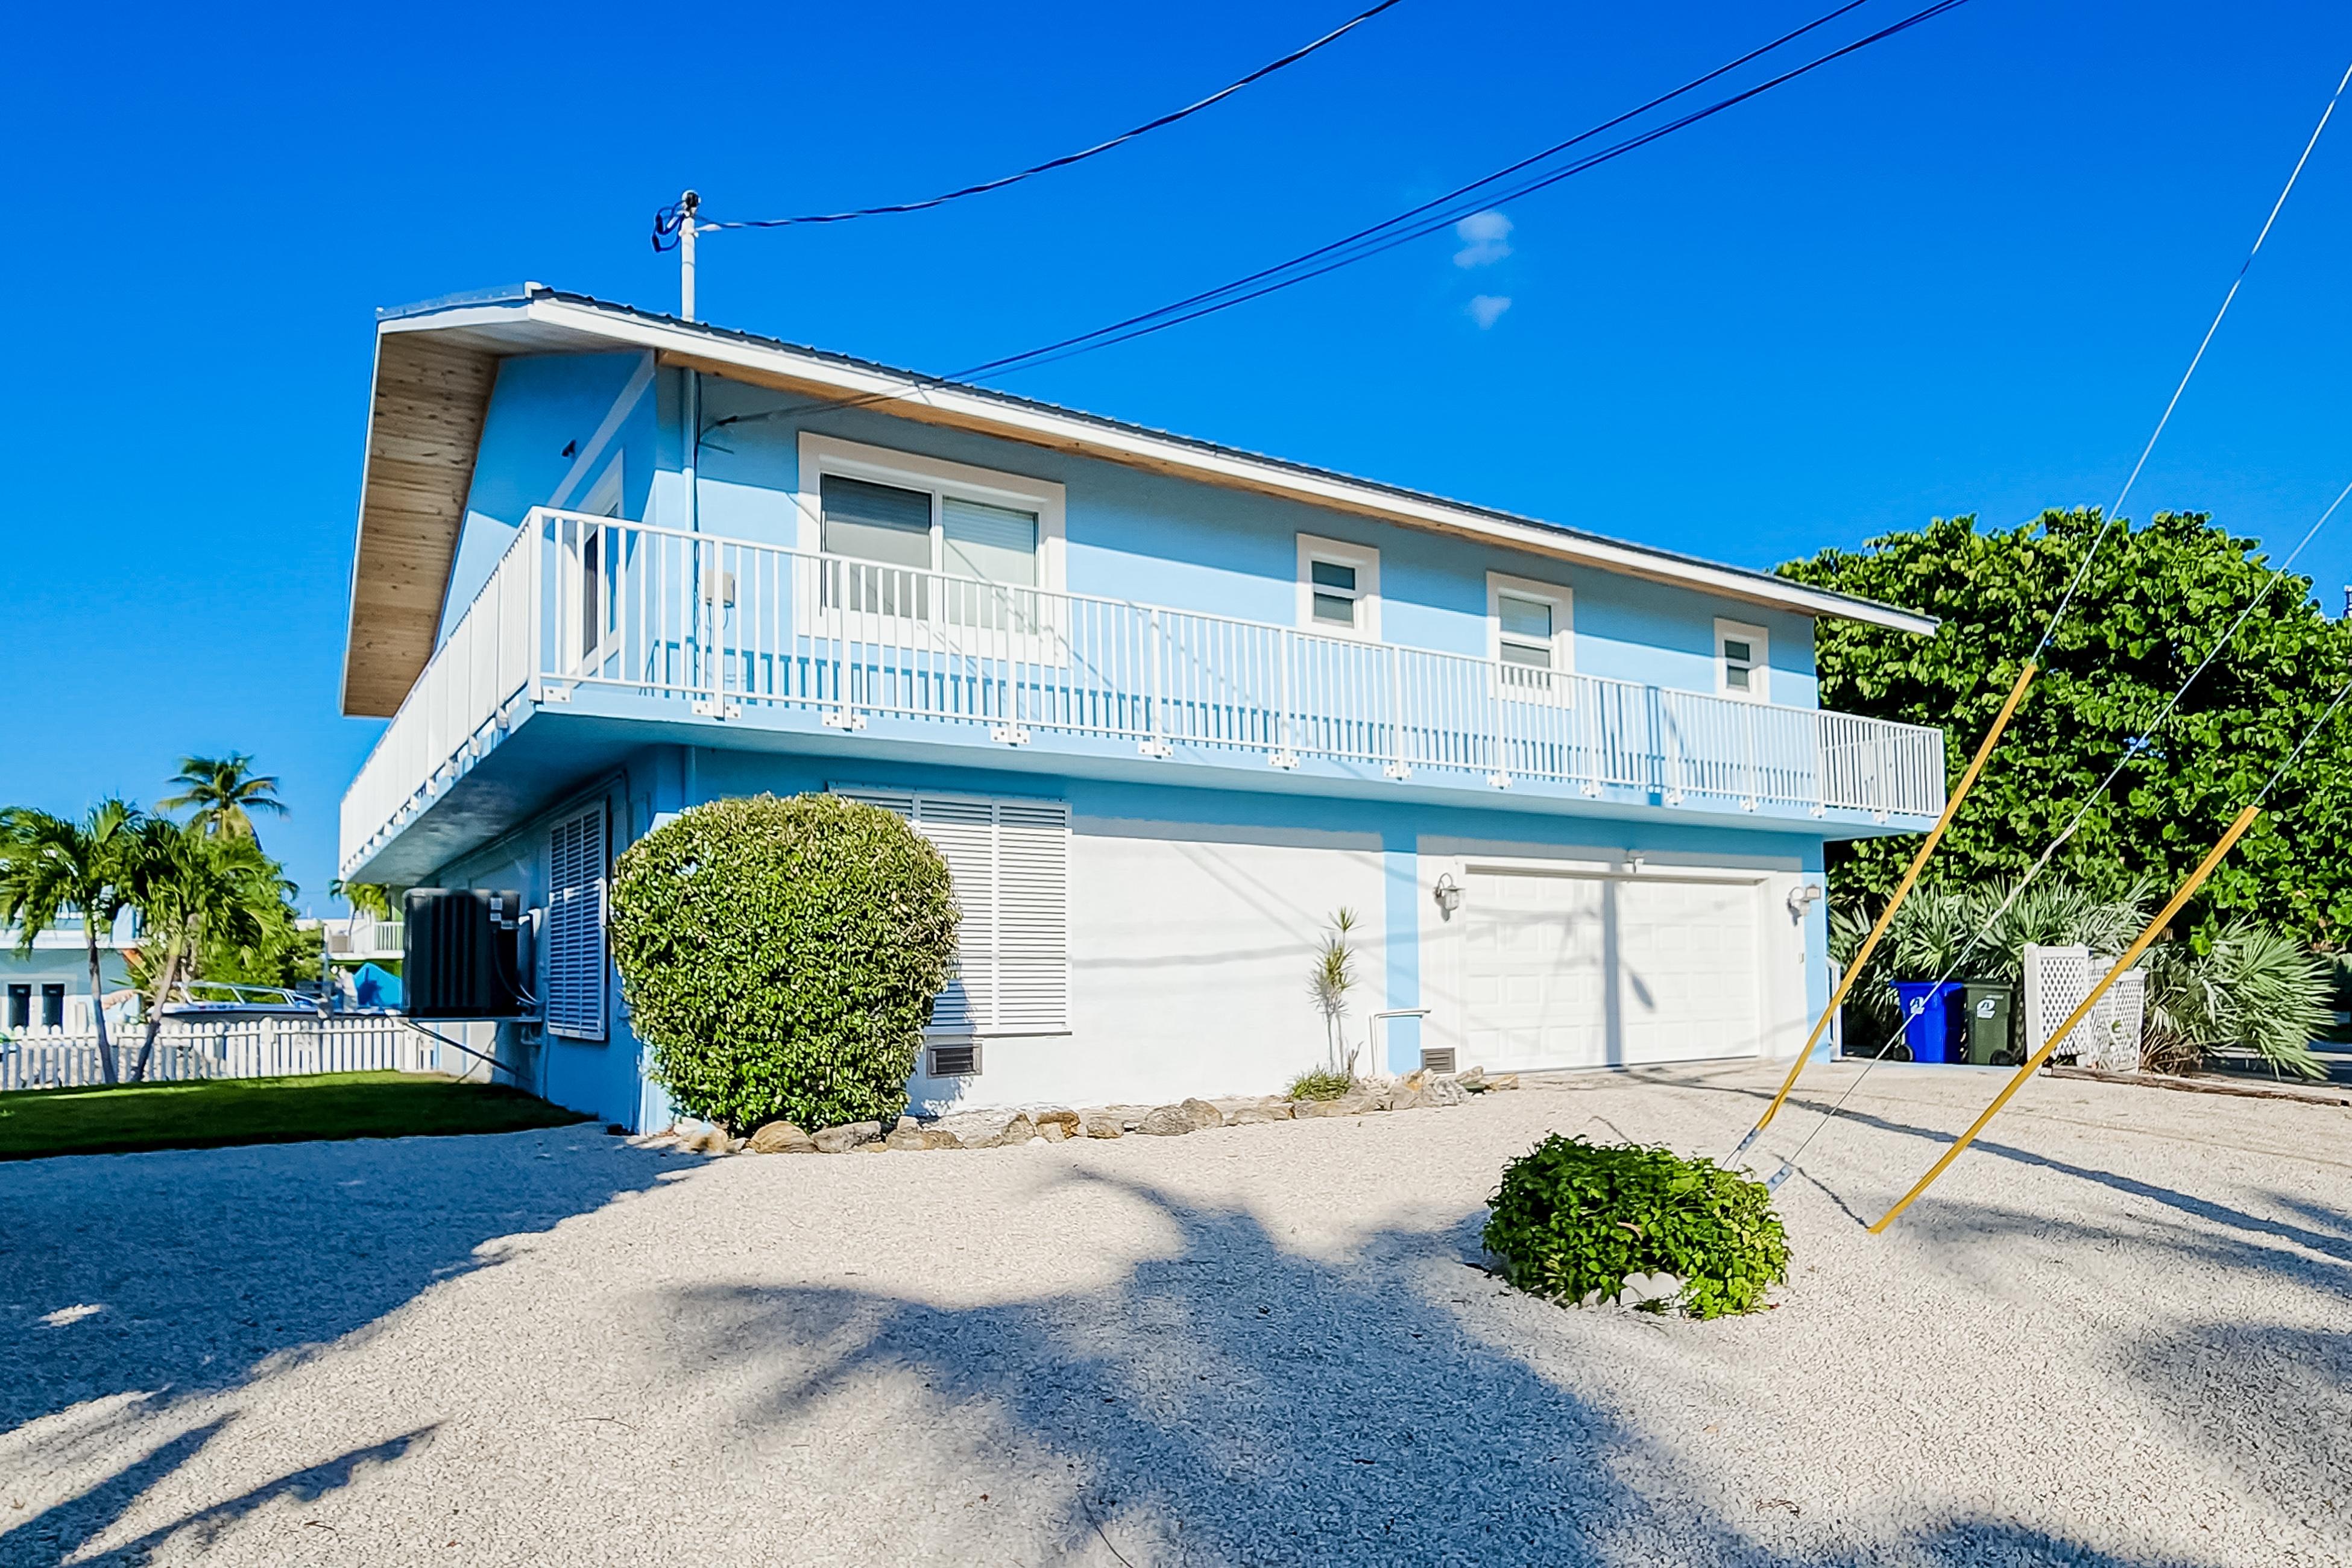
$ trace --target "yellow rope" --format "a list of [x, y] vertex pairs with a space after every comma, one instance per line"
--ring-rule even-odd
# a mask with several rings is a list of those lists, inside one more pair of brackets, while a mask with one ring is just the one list
[[1796, 1057], [1780, 1090], [1732, 1156], [1736, 1159], [1772, 1121], [1792, 1090], [1828, 1025], [1864, 971], [1867, 962], [1951, 823], [1962, 803], [1985, 766], [2037, 672], [2037, 664], [2029, 659], [1945, 807], [1944, 811], [1924, 841]]
[[1974, 1123], [1888, 1212], [1869, 1228], [1874, 1235], [1883, 1233], [1959, 1155], [2085, 1017], [2117, 979], [2130, 968], [2197, 891], [2260, 815], [2262, 809], [2257, 803], [2245, 808], [2177, 893], [2039, 1051], [2019, 1068], [2010, 1082]]

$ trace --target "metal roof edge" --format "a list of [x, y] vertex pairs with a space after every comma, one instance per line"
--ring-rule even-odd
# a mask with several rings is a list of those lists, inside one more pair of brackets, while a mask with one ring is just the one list
[[[1540, 552], [1570, 555], [1591, 565], [1776, 605], [1799, 612], [1853, 620], [1921, 635], [1933, 635], [1940, 621], [1899, 606], [1798, 582], [1773, 572], [1738, 566], [1120, 420], [780, 339], [683, 319], [534, 283], [454, 295], [379, 312], [379, 332], [455, 329], [520, 314], [585, 331], [583, 317], [612, 328], [635, 328], [639, 336], [620, 336], [624, 341], [685, 353], [727, 351], [793, 360], [804, 378], [812, 370], [884, 382], [853, 393], [879, 404], [910, 400], [940, 408], [942, 398], [978, 405], [967, 416], [1056, 421], [1119, 443], [1161, 447], [1178, 457], [1189, 455], [1212, 483], [1216, 468], [1284, 481], [1307, 503], [1344, 499], [1409, 525], [1467, 527]], [[646, 331], [677, 340], [667, 344], [646, 341]]]

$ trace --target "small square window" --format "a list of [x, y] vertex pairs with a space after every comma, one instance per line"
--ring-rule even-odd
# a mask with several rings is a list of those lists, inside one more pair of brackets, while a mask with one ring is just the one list
[[1374, 638], [1379, 634], [1378, 597], [1378, 559], [1376, 551], [1334, 540], [1314, 538], [1299, 536], [1299, 624], [1307, 630]]
[[43, 984], [41, 990], [41, 1023], [43, 1028], [55, 1030], [64, 1028], [66, 988], [62, 983]]
[[1769, 673], [1766, 635], [1762, 629], [1727, 622], [1717, 622], [1717, 688], [1721, 695], [1752, 701], [1769, 701], [1767, 687]]

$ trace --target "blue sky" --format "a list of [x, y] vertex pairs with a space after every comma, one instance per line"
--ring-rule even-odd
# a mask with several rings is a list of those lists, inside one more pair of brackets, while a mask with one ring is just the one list
[[[0, 800], [72, 810], [109, 789], [152, 800], [180, 753], [245, 748], [283, 777], [294, 816], [264, 833], [322, 913], [341, 792], [379, 728], [335, 711], [374, 307], [525, 277], [668, 309], [676, 272], [645, 240], [650, 210], [691, 183], [720, 218], [913, 198], [1072, 149], [1200, 95], [1360, 7], [1210, 2], [1177, 9], [1050, 5], [619, 9], [49, 7], [20, 14], [0, 77], [5, 295], [15, 309], [0, 392], [12, 505], [0, 567], [12, 655], [0, 692]], [[1953, 14], [1631, 157], [1518, 203], [1471, 236], [1438, 235], [1280, 297], [1005, 382], [1029, 394], [1757, 567], [1957, 511], [2002, 522], [2113, 497], [2352, 50], [2352, 13], [2336, 5], [1975, 1]], [[719, 322], [943, 372], [1150, 307], [1346, 233], [1600, 120], [1812, 15], [1822, 1], [1602, 7], [1409, 0], [1318, 57], [1189, 121], [1077, 169], [918, 217], [705, 241], [702, 313]], [[2127, 511], [2200, 507], [2284, 550], [2352, 475], [2351, 296], [2352, 110], [2320, 148]], [[2352, 571], [2351, 519], [2306, 556], [2330, 607]]]

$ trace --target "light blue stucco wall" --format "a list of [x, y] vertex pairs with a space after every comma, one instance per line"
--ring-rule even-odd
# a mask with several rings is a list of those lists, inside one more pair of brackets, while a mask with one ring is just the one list
[[593, 438], [645, 359], [634, 352], [513, 358], [501, 362], [488, 408], [457, 552], [443, 609], [439, 634], [444, 637], [480, 591], [530, 507], [550, 504], [577, 465], [582, 469], [565, 501], [576, 507], [615, 460], [622, 464], [622, 516], [646, 519], [663, 460], [676, 469], [676, 441], [666, 453], [661, 444], [657, 386], [638, 396], [605, 444], [593, 448]]
[[[1383, 939], [1381, 967], [1361, 1012], [1422, 1007], [1422, 906], [1433, 894], [1422, 852], [1431, 842], [1476, 839], [1531, 848], [1603, 849], [1631, 854], [1770, 863], [1819, 877], [1824, 847], [1819, 836], [1517, 811], [1436, 809], [1410, 801], [1387, 804], [945, 767], [692, 747], [646, 747], [574, 787], [559, 807], [446, 867], [429, 880], [435, 885], [517, 889], [534, 906], [547, 902], [547, 826], [593, 802], [604, 805], [615, 857], [666, 814], [712, 800], [766, 792], [782, 795], [857, 785], [1054, 799], [1067, 802], [1083, 832], [1116, 831], [1119, 823], [1179, 825], [1200, 841], [1328, 842], [1336, 832], [1349, 835], [1379, 852], [1382, 906], [1360, 912]], [[672, 1118], [665, 1095], [645, 1078], [644, 1051], [628, 1028], [616, 977], [610, 979], [608, 1039], [586, 1043], [551, 1036], [527, 1051], [516, 1030], [478, 1029], [471, 1041], [520, 1065], [525, 1085], [557, 1102], [633, 1128], [662, 1127]], [[1825, 914], [1817, 903], [1804, 918], [1807, 1008], [1815, 1016], [1827, 1000]], [[1418, 1063], [1421, 1031], [1409, 1019], [1391, 1026], [1382, 1069], [1406, 1071]]]
[[[1061, 484], [1066, 488], [1066, 590], [1287, 625], [1296, 622], [1297, 536], [1312, 533], [1379, 550], [1383, 638], [1406, 645], [1487, 657], [1487, 572], [1497, 571], [1567, 587], [1572, 591], [1573, 662], [1581, 674], [1695, 691], [1715, 690], [1714, 622], [1719, 616], [1760, 625], [1769, 632], [1772, 701], [1785, 706], [1816, 705], [1811, 618], [1465, 539], [857, 409], [809, 410], [809, 398], [700, 376], [700, 429], [691, 507], [686, 487], [688, 371], [665, 370], [567, 499], [575, 506], [613, 455], [625, 462], [624, 517], [792, 548], [797, 544], [798, 436], [803, 431]], [[504, 361], [493, 392], [444, 619], [444, 632], [478, 591], [528, 508], [549, 501], [575, 463], [561, 455], [567, 443], [586, 444], [641, 361], [634, 353], [520, 358]]]
[[[801, 430], [1058, 483], [1066, 487], [1067, 589], [1288, 625], [1296, 616], [1297, 535], [1305, 531], [1379, 549], [1383, 633], [1387, 641], [1486, 657], [1488, 570], [1560, 584], [1573, 591], [1574, 664], [1584, 674], [1712, 692], [1716, 617], [1762, 624], [1769, 633], [1773, 702], [1804, 707], [1816, 703], [1811, 619], [1499, 548], [859, 410], [804, 411], [807, 399], [662, 370], [587, 465], [563, 448], [586, 448], [645, 361], [633, 353], [508, 360], [493, 390], [443, 629], [464, 612], [530, 507], [557, 497], [576, 507], [610, 462], [624, 465], [623, 517], [790, 547], [799, 543], [797, 439]], [[1422, 842], [1430, 836], [1541, 845], [1605, 845], [1633, 853], [1761, 857], [1819, 876], [1823, 841], [1782, 820], [1749, 830], [1397, 803], [866, 762], [854, 765], [786, 754], [665, 746], [646, 747], [597, 777], [547, 781], [572, 793], [560, 810], [603, 800], [616, 854], [664, 813], [721, 796], [854, 782], [1066, 799], [1081, 817], [1183, 822], [1202, 831], [1328, 833], [1336, 822], [1369, 837], [1381, 869], [1380, 1008], [1421, 1006]], [[601, 1044], [547, 1040], [528, 1057], [531, 1085], [552, 1099], [635, 1128], [666, 1124], [669, 1110], [644, 1071], [614, 983], [610, 1038]], [[546, 902], [546, 812], [438, 872], [437, 884], [516, 888], [536, 905]], [[1391, 1031], [1388, 1066], [1417, 1061], [1418, 1031], [1407, 1021]], [[1807, 954], [1826, 950], [1823, 910], [1816, 904], [1804, 921]], [[1827, 1002], [1826, 969], [1809, 959], [1805, 980], [1814, 1010]], [[702, 441], [688, 443], [688, 410], [698, 397]], [[499, 1053], [521, 1061], [520, 1039], [509, 1030]], [[691, 447], [697, 478], [689, 495], [684, 477]]]

